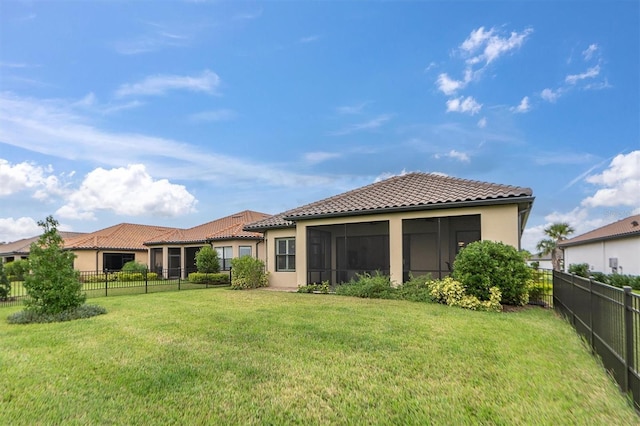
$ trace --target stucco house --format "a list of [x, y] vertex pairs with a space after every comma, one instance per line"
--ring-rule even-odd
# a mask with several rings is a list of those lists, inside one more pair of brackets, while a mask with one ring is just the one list
[[247, 255], [264, 260], [264, 254], [261, 248], [263, 241], [263, 235], [259, 232], [243, 230], [244, 226], [253, 222], [267, 219], [270, 215], [250, 210], [246, 210], [188, 229], [176, 229], [148, 240], [144, 244], [149, 250], [149, 263], [151, 270], [158, 272], [165, 270], [171, 275], [177, 275], [181, 270], [183, 276], [196, 270], [195, 265], [195, 257], [198, 250], [205, 245], [211, 245], [218, 253], [221, 271], [228, 271], [231, 267], [231, 259]]
[[608, 273], [616, 273], [640, 276], [640, 215], [634, 215], [572, 238], [562, 241], [558, 246], [564, 250], [564, 262], [566, 271], [571, 264], [588, 263], [590, 271]]
[[[41, 237], [39, 236], [23, 239], [12, 242], [0, 244], [0, 261], [5, 262], [10, 262], [16, 260], [27, 259], [30, 252], [30, 247], [32, 243], [37, 241]], [[60, 231], [59, 234], [65, 241], [85, 234], [77, 232]]]
[[200, 248], [208, 244], [218, 251], [222, 270], [228, 270], [231, 258], [246, 255], [258, 257], [262, 254], [258, 248], [263, 239], [262, 234], [243, 230], [246, 224], [268, 218], [267, 214], [247, 210], [187, 229], [124, 223], [73, 238], [65, 241], [65, 249], [73, 251], [76, 256], [73, 268], [82, 271], [120, 270], [125, 263], [133, 260], [146, 265], [153, 271], [168, 278], [181, 277], [186, 278], [189, 272], [195, 271], [195, 255]]
[[248, 225], [244, 230], [264, 232], [266, 263], [271, 287], [294, 288], [298, 285], [328, 281], [333, 284], [347, 281], [358, 273], [379, 271], [390, 276], [395, 283], [404, 282], [411, 273], [415, 276], [429, 273], [434, 277], [442, 277], [449, 274], [456, 254], [469, 243], [479, 240], [495, 240], [520, 248], [521, 236], [534, 200], [531, 189], [527, 188], [468, 180], [436, 174], [411, 173], [394, 177], [296, 208]]

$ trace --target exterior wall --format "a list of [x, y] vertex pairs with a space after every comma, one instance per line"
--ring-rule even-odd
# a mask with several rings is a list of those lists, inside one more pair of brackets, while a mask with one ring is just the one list
[[[275, 273], [275, 264], [270, 261], [269, 271], [271, 275], [270, 280], [270, 286], [279, 287], [294, 287], [299, 284], [307, 283], [307, 261], [306, 246], [307, 226], [317, 226], [382, 221], [389, 221], [390, 269], [391, 280], [396, 283], [402, 283], [403, 273], [403, 237], [402, 220], [409, 219], [447, 217], [471, 215], [480, 215], [481, 225], [481, 240], [499, 241], [519, 249], [520, 237], [517, 204], [500, 205], [428, 210], [329, 218], [314, 219], [298, 221], [295, 229], [277, 230], [270, 230], [266, 232], [267, 246], [267, 256], [275, 256], [275, 250], [274, 239], [286, 236], [296, 236], [296, 273], [287, 272]], [[295, 281], [290, 275], [295, 275]]]
[[608, 273], [612, 273], [612, 269], [609, 266], [609, 258], [618, 258], [618, 269], [616, 273], [640, 276], [640, 236], [633, 237], [601, 241], [574, 246], [564, 247], [565, 269], [568, 270], [570, 264], [588, 263], [590, 270], [598, 272]]
[[103, 253], [131, 253], [135, 255], [135, 261], [143, 264], [148, 265], [148, 256], [147, 251], [142, 251], [120, 250], [115, 249], [113, 250], [76, 250], [72, 252], [77, 256], [74, 262], [74, 269], [81, 271], [103, 271]]
[[[265, 243], [260, 245], [265, 258], [265, 263], [268, 274], [269, 286], [276, 288], [288, 288], [292, 289], [296, 288], [298, 284], [297, 271], [303, 266], [299, 266], [299, 259], [304, 257], [305, 261], [300, 264], [306, 263], [306, 255], [301, 247], [297, 236], [297, 232], [296, 228], [287, 228], [285, 229], [276, 229], [265, 231]], [[276, 268], [275, 251], [276, 247], [275, 240], [278, 238], [285, 238], [288, 237], [296, 237], [296, 271], [286, 272], [277, 272]], [[300, 284], [306, 283], [301, 281]], [[306, 235], [304, 239], [306, 240]]]

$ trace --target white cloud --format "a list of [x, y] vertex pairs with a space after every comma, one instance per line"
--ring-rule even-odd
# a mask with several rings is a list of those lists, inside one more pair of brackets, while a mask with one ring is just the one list
[[445, 73], [441, 73], [438, 77], [437, 81], [438, 89], [442, 92], [447, 95], [451, 95], [455, 93], [459, 90], [463, 88], [468, 84], [471, 79], [471, 73], [465, 73], [465, 80], [456, 80], [452, 79]]
[[484, 129], [487, 125], [487, 121], [486, 117], [482, 117], [477, 123], [477, 126], [482, 129], [483, 127]]
[[523, 97], [523, 98], [518, 106], [511, 108], [511, 110], [517, 113], [525, 113], [529, 111], [531, 107], [530, 105], [528, 96]]
[[572, 75], [568, 75], [564, 80], [569, 84], [575, 84], [580, 81], [585, 79], [594, 78], [598, 76], [600, 72], [600, 66], [596, 64], [596, 66], [589, 68], [586, 72]]
[[313, 35], [309, 36], [303, 37], [299, 39], [299, 43], [305, 44], [308, 43], [314, 42], [320, 39], [320, 36], [316, 35]]
[[189, 45], [192, 36], [188, 33], [193, 30], [192, 28], [184, 31], [171, 28], [164, 25], [152, 22], [146, 22], [146, 27], [143, 34], [129, 39], [121, 39], [111, 44], [116, 52], [123, 55], [135, 55], [157, 51], [169, 47], [180, 47]]
[[404, 168], [400, 173], [384, 172], [379, 175], [374, 179], [374, 183], [375, 183], [397, 176], [403, 176], [407, 174], [408, 172]]
[[34, 197], [42, 200], [47, 198], [51, 194], [58, 194], [61, 190], [59, 182], [57, 177], [51, 174], [51, 168], [46, 169], [28, 162], [24, 162], [13, 165], [6, 160], [0, 158], [0, 196], [6, 196], [28, 189], [34, 189]]
[[634, 211], [640, 211], [640, 149], [625, 155], [621, 154], [614, 157], [606, 170], [599, 174], [588, 176], [585, 180], [590, 183], [604, 187], [596, 191], [593, 196], [588, 197], [582, 201], [582, 206], [595, 207], [629, 206], [635, 209]]
[[555, 103], [556, 101], [560, 96], [560, 90], [553, 91], [552, 89], [546, 88], [540, 93], [541, 98], [545, 100], [552, 103]]
[[165, 179], [155, 180], [148, 174], [144, 165], [140, 164], [134, 164], [124, 168], [118, 168], [107, 170], [98, 168], [87, 174], [79, 189], [68, 196], [67, 203], [55, 213], [62, 217], [72, 219], [89, 219], [94, 217], [94, 212], [101, 210], [109, 210], [119, 215], [128, 215], [132, 216], [147, 215], [173, 217], [193, 212], [197, 201], [193, 195], [188, 192], [184, 186], [173, 184]]
[[583, 58], [586, 60], [590, 60], [597, 51], [598, 49], [598, 45], [596, 44], [590, 44], [589, 47], [582, 52]]
[[162, 95], [171, 90], [186, 90], [196, 92], [202, 92], [210, 94], [215, 94], [220, 83], [220, 79], [217, 74], [209, 70], [205, 70], [201, 74], [192, 76], [162, 75], [150, 76], [137, 83], [121, 85], [116, 92], [116, 97], [122, 97], [136, 95], [145, 95], [149, 96], [156, 95]]
[[468, 154], [454, 150], [452, 150], [448, 153], [444, 155], [448, 157], [459, 161], [468, 163], [470, 162], [470, 158]]
[[473, 97], [469, 96], [470, 97], [464, 98], [465, 97], [454, 98], [447, 101], [447, 112], [453, 112], [470, 113], [472, 116], [481, 111], [482, 105], [483, 104], [479, 104]]
[[341, 154], [333, 152], [327, 152], [320, 151], [316, 152], [311, 152], [304, 154], [304, 159], [307, 163], [314, 164], [320, 163], [328, 160], [341, 157]]
[[370, 102], [362, 102], [357, 104], [351, 105], [345, 105], [337, 107], [336, 110], [339, 114], [351, 115], [356, 114], [360, 114], [362, 113], [364, 109]]
[[15, 219], [12, 217], [7, 218], [0, 218], [0, 242], [11, 242], [26, 238], [30, 238], [41, 234], [42, 230], [34, 219], [29, 217], [22, 217]]
[[529, 35], [534, 31], [530, 27], [519, 33], [514, 31], [507, 37], [502, 37], [494, 27], [487, 31], [484, 26], [472, 31], [467, 39], [461, 44], [460, 49], [467, 58], [467, 63], [471, 65], [477, 64], [483, 62], [488, 65], [503, 55], [513, 50], [520, 48]]
[[[71, 101], [23, 98], [0, 92], [0, 139], [3, 143], [38, 153], [76, 161], [86, 161], [116, 167], [132, 163], [144, 163], [152, 174], [162, 174], [165, 178], [187, 179], [232, 185], [258, 181], [277, 186], [318, 186], [333, 182], [336, 178], [304, 174], [283, 170], [282, 164], [267, 164], [219, 154], [179, 141], [133, 133], [119, 133], [106, 131], [96, 127], [84, 116], [78, 114], [72, 106]], [[212, 164], [225, 164], [224, 168], [211, 167]]]
[[229, 121], [235, 119], [237, 115], [234, 110], [224, 109], [219, 109], [215, 110], [205, 111], [193, 114], [189, 117], [190, 121], [197, 122], [207, 122], [214, 121], [212, 122], [221, 121]]
[[355, 124], [338, 131], [333, 132], [330, 134], [338, 136], [350, 134], [358, 131], [369, 130], [373, 130], [379, 128], [394, 116], [391, 114], [384, 114], [376, 117], [368, 121], [361, 123]]

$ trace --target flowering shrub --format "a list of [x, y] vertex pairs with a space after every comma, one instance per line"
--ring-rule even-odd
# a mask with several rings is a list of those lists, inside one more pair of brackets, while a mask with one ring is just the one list
[[489, 291], [489, 300], [481, 301], [475, 296], [467, 294], [461, 283], [450, 277], [447, 277], [441, 280], [436, 280], [428, 282], [432, 299], [437, 302], [451, 306], [456, 306], [468, 309], [476, 310], [500, 312], [502, 308], [500, 303], [502, 296], [498, 287], [491, 287]]

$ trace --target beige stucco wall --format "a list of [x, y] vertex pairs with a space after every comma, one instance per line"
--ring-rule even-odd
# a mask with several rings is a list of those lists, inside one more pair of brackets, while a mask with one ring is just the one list
[[[265, 233], [265, 244], [262, 248], [265, 255], [265, 263], [268, 274], [269, 286], [277, 288], [287, 288], [291, 289], [296, 288], [298, 284], [297, 273], [293, 271], [289, 272], [276, 272], [275, 248], [276, 248], [275, 240], [279, 238], [296, 237], [296, 272], [299, 268], [298, 263], [301, 258], [306, 258], [306, 256], [301, 256], [300, 253], [301, 248], [295, 227], [286, 229], [273, 229]], [[306, 236], [302, 239], [306, 241]], [[304, 280], [299, 283], [304, 283]]]
[[74, 269], [85, 272], [86, 271], [103, 271], [103, 253], [131, 253], [135, 255], [135, 261], [143, 264], [148, 265], [148, 256], [147, 251], [116, 250], [115, 250], [76, 250], [72, 252], [76, 255], [74, 262]]
[[296, 222], [296, 229], [276, 230], [270, 230], [266, 232], [267, 247], [267, 259], [273, 258], [275, 254], [274, 239], [289, 236], [296, 236], [296, 273], [286, 272], [275, 273], [275, 262], [268, 262], [268, 269], [270, 273], [270, 285], [276, 287], [294, 287], [299, 284], [307, 283], [307, 260], [306, 249], [307, 227], [317, 226], [382, 221], [389, 221], [390, 269], [391, 280], [397, 283], [401, 283], [403, 274], [403, 220], [408, 219], [430, 218], [475, 215], [480, 215], [481, 229], [481, 240], [499, 241], [519, 249], [519, 232], [518, 207], [514, 204], [501, 205], [455, 208], [367, 215], [359, 216], [316, 219], [300, 221]]

